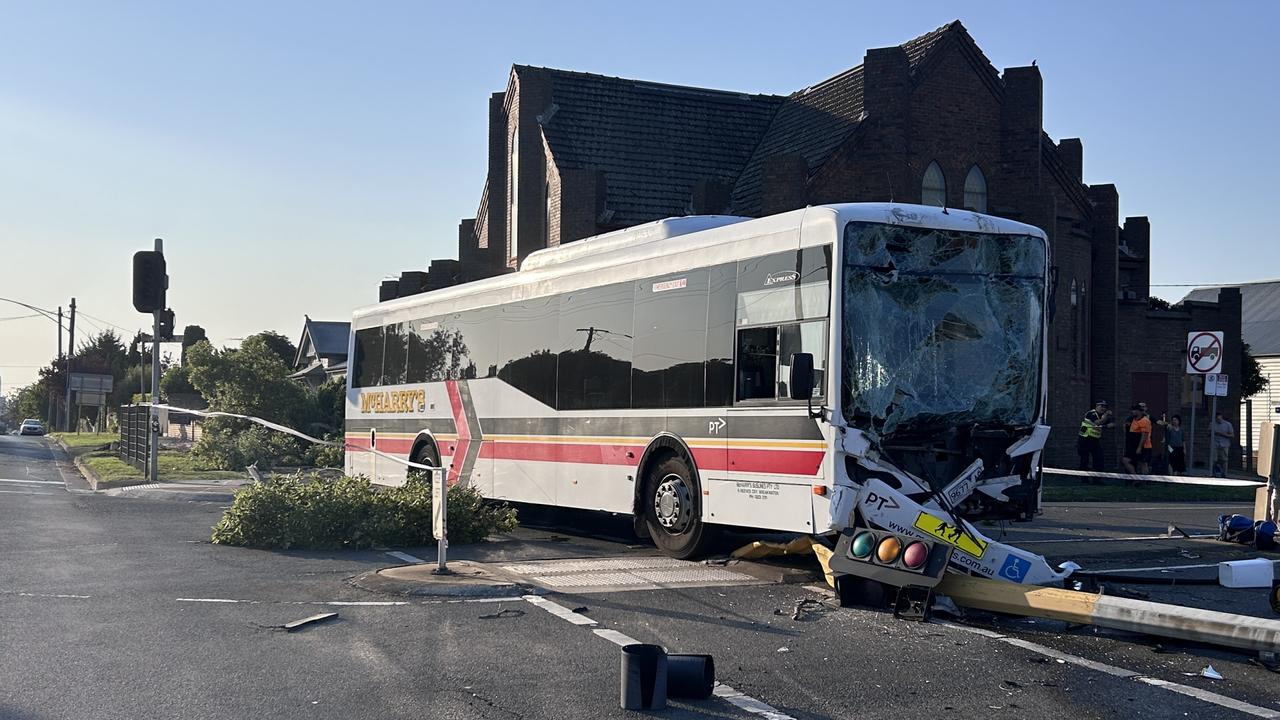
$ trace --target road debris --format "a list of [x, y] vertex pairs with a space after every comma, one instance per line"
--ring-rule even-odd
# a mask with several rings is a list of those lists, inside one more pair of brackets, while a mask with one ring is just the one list
[[1200, 676], [1216, 680], [1222, 680], [1223, 676], [1210, 664], [1205, 667], [1198, 673]]
[[777, 649], [776, 653], [789, 653], [790, 649], [789, 648], [784, 646]]
[[333, 612], [322, 613], [297, 620], [285, 624], [281, 627], [288, 632], [294, 632], [308, 625], [333, 619], [338, 617], [338, 613]]
[[526, 613], [522, 610], [511, 608], [501, 608], [497, 612], [478, 616], [478, 619], [488, 620], [491, 619], [502, 619], [520, 617]]
[[1171, 523], [1167, 525], [1166, 537], [1175, 537], [1190, 538], [1189, 534], [1174, 524]]

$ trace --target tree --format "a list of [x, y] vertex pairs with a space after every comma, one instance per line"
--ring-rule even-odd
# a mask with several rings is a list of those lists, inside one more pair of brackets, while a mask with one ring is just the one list
[[297, 350], [290, 340], [278, 332], [272, 331], [265, 331], [246, 337], [242, 344], [242, 350], [246, 345], [259, 344], [274, 352], [283, 362], [287, 368], [291, 368], [296, 358]]
[[271, 339], [259, 334], [246, 339], [239, 349], [216, 350], [206, 340], [193, 345], [188, 351], [189, 384], [207, 400], [211, 409], [263, 417], [267, 420], [295, 426], [309, 419], [310, 412], [308, 392], [302, 385], [288, 378], [290, 368], [273, 347]]
[[205, 330], [201, 327], [197, 325], [189, 325], [184, 328], [182, 336], [181, 355], [181, 362], [185, 365], [187, 352], [189, 348], [202, 340], [207, 340], [207, 335]]
[[1241, 397], [1247, 398], [1262, 392], [1269, 383], [1269, 379], [1263, 375], [1261, 365], [1253, 355], [1249, 344], [1242, 341], [1242, 360]]

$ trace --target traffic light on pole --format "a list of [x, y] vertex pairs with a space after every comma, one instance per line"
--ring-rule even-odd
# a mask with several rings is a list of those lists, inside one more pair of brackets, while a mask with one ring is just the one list
[[173, 340], [174, 320], [175, 320], [174, 311], [170, 309], [164, 309], [159, 312], [159, 338], [156, 340]]
[[161, 251], [139, 251], [133, 255], [133, 305], [138, 312], [147, 313], [158, 311], [165, 307], [168, 280], [166, 272], [166, 262]]

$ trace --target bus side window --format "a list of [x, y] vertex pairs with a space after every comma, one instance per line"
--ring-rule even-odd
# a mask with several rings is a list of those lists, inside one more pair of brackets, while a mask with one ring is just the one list
[[814, 321], [805, 323], [785, 325], [779, 328], [779, 360], [777, 380], [777, 398], [786, 399], [791, 396], [787, 385], [790, 375], [790, 360], [793, 354], [802, 352], [812, 354], [814, 358], [814, 386], [813, 397], [817, 398], [825, 396], [826, 326], [826, 321]]
[[778, 327], [757, 327], [738, 331], [737, 373], [738, 377], [737, 389], [737, 400], [775, 399], [775, 386], [778, 369], [777, 345]]
[[355, 346], [356, 356], [353, 371], [353, 387], [370, 387], [382, 384], [383, 354], [383, 344], [384, 336], [382, 327], [375, 327], [355, 331]]

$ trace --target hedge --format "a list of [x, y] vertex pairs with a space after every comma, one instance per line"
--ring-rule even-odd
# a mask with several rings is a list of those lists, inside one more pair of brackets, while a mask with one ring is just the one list
[[[432, 526], [432, 486], [422, 478], [414, 475], [401, 487], [374, 486], [365, 477], [343, 477], [332, 481], [294, 475], [265, 480], [238, 491], [232, 505], [213, 528], [212, 543], [268, 549], [328, 549], [434, 545]], [[449, 541], [453, 545], [480, 541], [492, 533], [508, 531], [517, 525], [516, 510], [504, 504], [486, 501], [475, 488], [454, 486], [449, 489], [447, 506]]]

